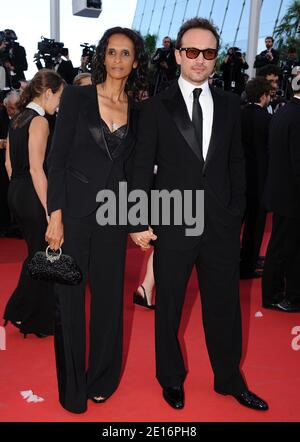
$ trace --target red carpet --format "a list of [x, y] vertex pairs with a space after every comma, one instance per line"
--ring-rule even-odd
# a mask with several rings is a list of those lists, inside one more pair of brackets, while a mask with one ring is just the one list
[[[201, 309], [195, 274], [191, 279], [187, 295], [181, 330], [182, 341], [184, 346], [189, 373], [185, 384], [186, 404], [184, 410], [178, 411], [172, 409], [162, 400], [160, 387], [155, 378], [153, 313], [132, 305], [132, 293], [138, 283], [140, 270], [144, 255], [135, 248], [129, 247], [126, 274], [125, 299], [125, 324], [124, 369], [119, 388], [107, 403], [95, 405], [89, 401], [88, 411], [81, 415], [74, 415], [64, 410], [58, 402], [54, 359], [53, 338], [39, 339], [31, 335], [25, 340], [12, 325], [6, 327], [6, 350], [0, 350], [0, 421], [7, 421], [168, 421], [239, 421], [243, 422], [264, 421], [300, 421], [300, 351], [292, 350], [292, 329], [300, 324], [300, 315], [260, 309], [260, 280], [241, 281], [241, 295], [244, 335], [244, 358], [242, 367], [250, 388], [269, 402], [270, 410], [264, 413], [249, 410], [239, 405], [233, 398], [217, 395], [213, 390], [213, 378], [206, 350], [201, 319]], [[4, 306], [16, 284], [21, 262], [25, 254], [25, 247], [23, 241], [10, 239], [0, 239], [0, 313], [2, 318]], [[28, 403], [20, 395], [21, 390], [32, 390], [36, 394], [44, 398], [44, 402]], [[256, 311], [261, 311], [264, 317], [255, 317]], [[264, 247], [268, 238], [267, 231]]]

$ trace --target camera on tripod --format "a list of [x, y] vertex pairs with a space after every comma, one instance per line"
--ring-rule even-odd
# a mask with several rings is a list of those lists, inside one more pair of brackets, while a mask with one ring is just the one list
[[[68, 52], [67, 48], [64, 48], [64, 43], [60, 42], [57, 42], [53, 39], [49, 39], [42, 36], [40, 42], [38, 42], [38, 51], [34, 57], [34, 61], [39, 71], [43, 67], [50, 69], [54, 69], [54, 67], [58, 58], [63, 55], [66, 55]], [[44, 66], [41, 61], [42, 59], [44, 62]]]
[[96, 46], [94, 45], [89, 45], [88, 43], [84, 43], [79, 46], [83, 47], [82, 53], [82, 57], [87, 57], [86, 68], [89, 71], [91, 71], [92, 61], [96, 50]]

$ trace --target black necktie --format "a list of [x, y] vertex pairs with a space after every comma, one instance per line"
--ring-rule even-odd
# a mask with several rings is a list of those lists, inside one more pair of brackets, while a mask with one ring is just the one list
[[199, 98], [201, 93], [202, 93], [202, 89], [200, 88], [195, 88], [193, 91], [193, 96], [194, 98], [193, 103], [192, 116], [192, 120], [196, 134], [199, 146], [202, 159], [203, 159], [202, 141], [203, 139], [203, 115], [201, 106], [199, 102]]

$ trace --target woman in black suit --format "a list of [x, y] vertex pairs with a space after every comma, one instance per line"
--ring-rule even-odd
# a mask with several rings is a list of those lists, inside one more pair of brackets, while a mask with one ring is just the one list
[[[130, 29], [117, 27], [105, 32], [96, 50], [93, 69], [93, 86], [67, 87], [63, 95], [53, 140], [49, 163], [48, 211], [51, 217], [45, 237], [51, 248], [56, 250], [63, 244], [64, 253], [71, 255], [83, 271], [83, 280], [79, 285], [71, 287], [57, 284], [55, 289], [57, 297], [55, 334], [55, 346], [60, 404], [69, 411], [80, 413], [86, 411], [88, 398], [97, 403], [103, 402], [117, 389], [121, 369], [122, 349], [123, 284], [125, 255], [127, 238], [127, 227], [120, 225], [98, 225], [95, 215], [99, 206], [95, 197], [100, 190], [109, 189], [118, 194], [119, 183], [127, 180], [130, 174], [132, 153], [134, 148], [138, 111], [135, 101], [144, 87], [147, 59], [141, 37]], [[87, 372], [85, 365], [85, 287], [89, 276], [91, 290], [90, 345], [89, 361]]]

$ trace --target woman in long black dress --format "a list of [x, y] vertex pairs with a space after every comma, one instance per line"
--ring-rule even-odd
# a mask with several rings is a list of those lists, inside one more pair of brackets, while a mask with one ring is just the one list
[[[114, 190], [117, 202], [119, 183], [126, 182], [130, 174], [135, 139], [138, 111], [134, 98], [139, 96], [144, 84], [147, 59], [141, 37], [132, 30], [118, 27], [107, 30], [96, 48], [93, 70], [94, 86], [72, 86], [65, 89], [57, 119], [49, 161], [48, 209], [51, 214], [46, 236], [51, 248], [57, 250], [63, 243], [63, 251], [74, 258], [83, 272], [83, 281], [77, 286], [54, 285], [57, 298], [55, 329], [55, 347], [60, 404], [69, 411], [80, 413], [86, 411], [88, 398], [97, 403], [104, 402], [118, 387], [122, 357], [123, 308], [123, 286], [125, 255], [127, 239], [127, 225], [117, 225], [99, 225], [95, 217], [100, 203], [95, 199], [98, 192], [105, 189]], [[86, 373], [85, 360], [85, 289], [88, 276], [91, 288], [90, 347], [88, 368]]]
[[44, 167], [48, 149], [49, 125], [46, 114], [53, 115], [58, 106], [64, 83], [63, 79], [55, 72], [51, 70], [43, 69], [38, 72], [23, 92], [19, 103], [20, 111], [13, 119], [10, 126], [6, 154], [6, 167], [10, 182], [8, 196], [9, 206], [26, 242], [28, 250], [28, 255], [23, 264], [18, 284], [6, 306], [4, 314], [5, 324], [9, 321], [21, 330], [25, 338], [28, 333], [33, 333], [40, 337], [53, 334], [54, 322], [54, 301], [53, 287], [51, 283], [32, 280], [27, 272], [27, 263], [37, 251], [45, 250], [47, 244], [44, 237], [48, 219], [46, 203], [47, 189], [47, 179]]

